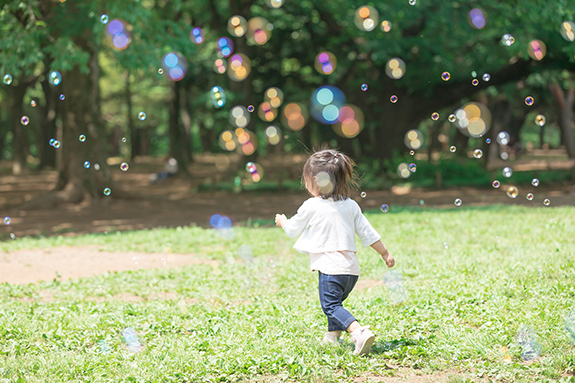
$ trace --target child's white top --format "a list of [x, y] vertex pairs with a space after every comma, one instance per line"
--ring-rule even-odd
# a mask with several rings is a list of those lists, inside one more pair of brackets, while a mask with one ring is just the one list
[[311, 256], [312, 270], [317, 269], [326, 274], [346, 274], [359, 275], [359, 268], [355, 254], [357, 250], [355, 243], [355, 234], [357, 234], [365, 247], [371, 245], [381, 238], [363, 214], [357, 202], [349, 198], [342, 201], [330, 201], [316, 196], [305, 201], [298, 210], [296, 215], [289, 219], [283, 229], [289, 237], [294, 238], [300, 236], [294, 245], [295, 250]]

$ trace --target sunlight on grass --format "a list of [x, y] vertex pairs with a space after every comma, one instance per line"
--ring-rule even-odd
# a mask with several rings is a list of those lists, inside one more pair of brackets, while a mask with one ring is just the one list
[[[354, 290], [344, 304], [363, 325], [370, 325], [377, 337], [369, 358], [354, 358], [348, 334], [340, 347], [319, 346], [328, 324], [319, 304], [316, 273], [309, 272], [309, 258], [292, 250], [293, 241], [276, 227], [237, 227], [235, 238], [226, 242], [210, 230], [192, 227], [73, 237], [25, 238], [0, 244], [1, 252], [37, 247], [97, 245], [103, 250], [161, 252], [168, 246], [175, 253], [192, 253], [201, 258], [221, 260], [219, 267], [203, 264], [174, 269], [167, 268], [114, 273], [78, 280], [21, 285], [0, 284], [0, 381], [43, 381], [43, 377], [58, 377], [58, 381], [240, 381], [254, 375], [278, 376], [295, 381], [347, 381], [366, 372], [389, 377], [395, 373], [392, 368], [409, 367], [428, 373], [459, 370], [474, 378], [481, 377], [510, 382], [568, 381], [575, 368], [575, 349], [564, 329], [565, 317], [575, 304], [575, 208], [534, 208], [494, 206], [488, 208], [412, 209], [366, 214], [396, 259], [408, 295], [405, 303], [393, 305], [381, 280], [387, 269], [379, 255], [369, 248], [358, 250], [362, 281], [375, 280], [365, 288]], [[542, 345], [542, 357], [530, 364], [523, 363], [515, 337], [520, 323], [534, 327]], [[145, 349], [131, 355], [120, 336], [128, 326], [134, 329]], [[238, 255], [240, 245], [250, 245], [254, 260]], [[468, 380], [450, 377], [451, 382]]]

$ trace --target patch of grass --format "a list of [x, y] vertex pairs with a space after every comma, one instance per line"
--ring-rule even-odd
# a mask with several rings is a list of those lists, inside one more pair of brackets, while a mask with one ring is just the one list
[[[500, 382], [568, 382], [575, 371], [575, 349], [563, 328], [565, 314], [575, 305], [575, 208], [529, 208], [512, 205], [474, 208], [431, 209], [396, 208], [387, 213], [366, 213], [395, 257], [408, 293], [407, 301], [399, 305], [391, 303], [385, 285], [355, 290], [343, 304], [363, 325], [370, 325], [377, 337], [369, 358], [354, 358], [349, 336], [341, 347], [323, 347], [319, 344], [328, 326], [317, 297], [317, 274], [309, 271], [309, 258], [292, 250], [293, 241], [278, 228], [235, 227], [235, 238], [225, 241], [212, 230], [188, 227], [72, 237], [26, 238], [0, 243], [1, 252], [34, 247], [97, 245], [103, 250], [160, 252], [168, 246], [176, 253], [193, 253], [202, 258], [222, 260], [219, 269], [203, 264], [175, 269], [138, 270], [67, 281], [56, 281], [25, 285], [0, 284], [0, 381], [165, 381], [170, 382], [241, 381], [255, 375], [279, 376], [296, 381], [348, 382], [364, 373], [393, 375], [386, 365], [418, 369], [423, 373], [460, 370], [474, 378], [481, 377]], [[523, 363], [514, 337], [522, 322], [536, 329], [543, 348], [542, 357], [530, 364]], [[387, 269], [378, 254], [369, 248], [358, 249], [362, 280], [381, 280]], [[145, 349], [132, 355], [122, 342], [121, 331], [128, 327], [135, 329]], [[244, 264], [238, 251], [241, 245], [250, 245], [254, 259]], [[123, 302], [113, 298], [120, 294], [141, 297], [143, 301]], [[101, 353], [98, 341], [105, 341], [111, 351]], [[158, 299], [159, 294], [170, 292], [173, 299]], [[467, 382], [467, 377], [454, 376], [452, 382]], [[54, 301], [39, 300], [48, 294]]]

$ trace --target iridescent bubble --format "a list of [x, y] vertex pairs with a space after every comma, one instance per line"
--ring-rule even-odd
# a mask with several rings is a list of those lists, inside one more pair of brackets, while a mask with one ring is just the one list
[[390, 98], [390, 100], [392, 103], [396, 103], [398, 101], [398, 97], [396, 95], [392, 95]]
[[444, 81], [448, 81], [449, 80], [451, 76], [449, 72], [448, 73], [447, 71], [442, 73], [442, 78]]
[[537, 359], [541, 356], [542, 348], [541, 344], [539, 343], [537, 335], [534, 329], [523, 324], [518, 328], [518, 333], [516, 339], [517, 344], [522, 348], [521, 357], [526, 362], [531, 362]]
[[368, 85], [364, 83], [364, 84], [361, 85], [361, 89], [362, 91], [366, 91], [368, 89]]
[[507, 189], [506, 193], [508, 197], [515, 199], [519, 194], [518, 188], [514, 186], [509, 186]]
[[146, 118], [147, 117], [145, 112], [142, 111], [138, 113], [138, 118], [140, 121], [144, 121]]
[[525, 104], [529, 106], [532, 106], [534, 103], [534, 98], [531, 96], [527, 96], [525, 99]]
[[60, 94], [59, 98], [62, 102], [63, 101], [65, 100], [65, 95], [64, 94]]
[[213, 86], [211, 89], [210, 94], [210, 98], [212, 102], [213, 105], [217, 108], [219, 108], [225, 105], [226, 101], [226, 96], [224, 90], [219, 86]]
[[409, 4], [411, 5], [415, 5], [416, 4], [416, 0], [409, 0]]
[[480, 83], [479, 82], [477, 79], [473, 79], [472, 81], [472, 85], [475, 86], [476, 86]]
[[333, 53], [327, 51], [323, 51], [316, 56], [314, 66], [317, 71], [321, 74], [329, 75], [329, 74], [333, 73], [337, 66], [337, 59]]
[[416, 129], [414, 129], [407, 132], [404, 138], [404, 142], [407, 147], [414, 150], [418, 150], [423, 144], [423, 133]]
[[415, 151], [414, 150], [410, 150], [410, 155], [412, 155], [412, 157], [415, 153]]
[[387, 20], [383, 20], [380, 26], [381, 30], [385, 32], [389, 32], [391, 29], [391, 23]]
[[251, 71], [251, 60], [245, 55], [240, 53], [236, 53], [231, 56], [229, 60], [229, 66], [227, 72], [228, 77], [232, 80], [238, 82], [245, 80]]
[[456, 153], [456, 147], [454, 146], [450, 146], [450, 150], [449, 148], [450, 152], [454, 153], [455, 151]]
[[20, 121], [21, 121], [21, 124], [25, 126], [29, 124], [29, 118], [27, 116], [23, 116]]
[[233, 53], [234, 47], [233, 41], [230, 38], [226, 37], [222, 37], [217, 40], [216, 48], [216, 52], [219, 58], [220, 57], [228, 57]]
[[13, 77], [9, 74], [5, 74], [7, 75], [4, 75], [3, 79], [3, 83], [6, 85], [10, 85], [12, 83], [13, 79]]
[[482, 158], [483, 154], [482, 150], [480, 149], [475, 149], [473, 154], [474, 158], [478, 159]]
[[545, 206], [549, 206], [551, 202], [549, 199], [544, 199], [543, 203]]
[[10, 233], [10, 238], [11, 240], [15, 240], [16, 239], [16, 235], [14, 233]]
[[533, 193], [529, 193], [526, 195], [526, 199], [530, 201], [532, 201], [534, 199], [534, 195]]
[[85, 142], [86, 140], [86, 136], [84, 135], [80, 135], [79, 137], [79, 141], [81, 142]]
[[455, 206], [459, 206], [458, 207], [462, 205], [462, 200], [458, 198], [454, 201]]
[[371, 6], [365, 5], [357, 9], [355, 13], [354, 22], [357, 28], [364, 31], [372, 31], [378, 23], [379, 19], [379, 14], [377, 10]]
[[499, 188], [500, 186], [500, 182], [498, 180], [494, 180], [492, 184], [493, 188]]
[[364, 191], [365, 192], [361, 192], [360, 196], [362, 197], [360, 198], [365, 198], [367, 195], [368, 194]]
[[487, 82], [490, 81], [491, 77], [489, 73], [484, 73], [482, 77], [483, 81]]
[[164, 73], [164, 70], [161, 68], [158, 69], [158, 74], [160, 74], [160, 75]]
[[255, 173], [258, 169], [256, 164], [252, 162], [248, 162], [245, 167], [246, 171], [247, 171], [251, 174]]
[[571, 343], [574, 344], [575, 342], [575, 309], [574, 307], [567, 315], [565, 319], [565, 323], [564, 327], [569, 333], [571, 339]]
[[569, 42], [573, 42], [575, 39], [575, 23], [574, 23], [570, 21], [565, 21], [561, 23], [560, 32], [562, 36], [565, 40]]
[[431, 118], [432, 120], [437, 121], [439, 118], [439, 113], [435, 112], [433, 114], [432, 112]]
[[111, 193], [111, 189], [109, 188], [104, 188], [103, 193], [104, 195], [109, 196]]
[[504, 167], [502, 172], [503, 176], [507, 178], [511, 177], [512, 173], [513, 173], [511, 168], [509, 167]]
[[531, 184], [535, 187], [539, 186], [540, 182], [539, 179], [535, 178], [533, 180], [532, 178]]
[[61, 142], [57, 140], [55, 140], [53, 147], [57, 149], [58, 148], [60, 148], [61, 144]]
[[109, 20], [109, 18], [106, 14], [102, 14], [100, 18], [100, 22], [103, 24], [107, 24]]
[[540, 40], [533, 40], [529, 42], [528, 47], [528, 54], [533, 60], [538, 61], [542, 60], [545, 57], [546, 53], [546, 46], [544, 42]]
[[380, 208], [381, 211], [385, 213], [389, 211], [389, 206], [386, 204], [382, 204]]
[[52, 138], [51, 140], [50, 138], [49, 144], [50, 146], [54, 146], [54, 144], [56, 140]]
[[128, 140], [124, 137], [122, 137], [121, 141], [124, 143]]
[[407, 177], [408, 179], [411, 174], [409, 167], [407, 163], [400, 163], [397, 168], [397, 173], [400, 177], [406, 179]]
[[310, 111], [313, 118], [317, 121], [323, 124], [334, 124], [338, 121], [340, 108], [343, 108], [346, 103], [346, 98], [344, 93], [338, 88], [334, 86], [328, 85], [326, 86], [322, 86], [316, 89], [312, 95], [310, 101], [311, 106]]
[[234, 15], [228, 20], [227, 29], [228, 31], [232, 36], [239, 37], [243, 36], [246, 33], [247, 29], [247, 20], [242, 16], [238, 15]]
[[456, 115], [454, 114], [450, 114], [448, 118], [449, 121], [453, 123], [454, 122], [456, 121]]
[[476, 79], [477, 75], [476, 71], [472, 71], [471, 74], [474, 79], [475, 77]]
[[417, 168], [416, 164], [415, 163], [411, 163], [409, 166], [409, 170], [413, 173], [416, 172]]
[[509, 133], [502, 131], [503, 132], [499, 132], [497, 136], [497, 142], [502, 145], [506, 145], [509, 144], [510, 137]]
[[32, 108], [33, 107], [36, 107], [37, 104], [35, 100], [32, 100], [30, 104]]
[[97, 170], [101, 169], [100, 168], [100, 165], [97, 163], [94, 164], [94, 169]]
[[471, 25], [477, 29], [481, 29], [485, 27], [486, 23], [486, 18], [483, 11], [482, 10], [478, 8], [473, 8], [469, 13], [469, 21]]
[[511, 46], [515, 41], [514, 37], [510, 34], [504, 34], [502, 37], [502, 43], [507, 46]]
[[143, 349], [143, 347], [138, 338], [135, 331], [131, 328], [127, 328], [122, 331], [122, 335], [127, 346], [129, 351], [133, 353], [137, 353]]
[[[389, 270], [384, 274], [383, 281], [388, 289], [389, 297], [393, 303], [398, 304], [405, 302], [407, 300], [408, 292], [402, 281], [402, 276], [400, 270]], [[412, 1], [416, 0], [409, 0]]]
[[196, 28], [193, 28], [190, 34], [190, 39], [193, 43], [197, 44], [201, 44], [204, 40], [204, 32], [202, 28], [194, 27]]
[[248, 28], [246, 36], [249, 44], [255, 45], [253, 44], [261, 45], [265, 44], [272, 37], [273, 24], [266, 19], [262, 17], [252, 17], [248, 22]]
[[226, 72], [227, 68], [227, 62], [226, 60], [222, 58], [219, 58], [215, 60], [213, 68], [216, 73], [222, 74]]
[[486, 141], [487, 144], [490, 144], [491, 143], [491, 139], [489, 138], [487, 138]]
[[536, 116], [535, 119], [536, 124], [541, 127], [545, 125], [546, 121], [546, 119], [544, 115], [540, 114]]
[[129, 167], [128, 163], [124, 162], [120, 165], [121, 170], [125, 172], [126, 171], [130, 168]]
[[91, 165], [89, 161], [85, 161], [83, 165], [85, 166], [83, 167], [87, 169], [90, 168], [90, 164]]
[[62, 80], [62, 76], [60, 72], [56, 71], [52, 71], [49, 75], [49, 83], [54, 86], [58, 86], [61, 82]]
[[385, 70], [388, 77], [392, 79], [399, 79], [403, 77], [406, 71], [406, 65], [404, 61], [400, 58], [395, 57], [388, 60], [386, 64]]
[[5, 216], [3, 221], [5, 225], [10, 225], [11, 223], [11, 218], [7, 216]]

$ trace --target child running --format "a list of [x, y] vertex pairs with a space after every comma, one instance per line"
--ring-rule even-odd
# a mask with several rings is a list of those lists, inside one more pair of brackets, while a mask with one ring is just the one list
[[277, 214], [275, 218], [276, 225], [284, 229], [287, 235], [292, 238], [300, 237], [293, 247], [301, 253], [309, 254], [312, 272], [318, 270], [320, 303], [328, 321], [328, 330], [323, 339], [323, 344], [332, 343], [339, 344], [342, 331], [348, 331], [355, 346], [354, 355], [368, 355], [375, 338], [368, 326], [361, 326], [352, 314], [343, 307], [342, 303], [353, 289], [361, 272], [356, 255], [355, 234], [359, 236], [364, 246], [369, 245], [379, 253], [389, 268], [394, 266], [395, 260], [381, 241], [381, 237], [370, 224], [355, 201], [349, 198], [350, 187], [357, 187], [357, 176], [354, 170], [355, 162], [347, 156], [335, 150], [322, 150], [311, 155], [304, 165], [302, 180], [307, 191], [312, 197], [304, 202], [293, 217], [288, 220], [284, 214]]

